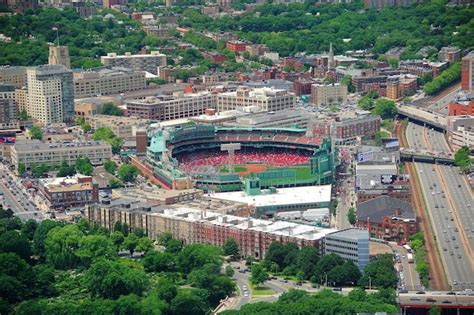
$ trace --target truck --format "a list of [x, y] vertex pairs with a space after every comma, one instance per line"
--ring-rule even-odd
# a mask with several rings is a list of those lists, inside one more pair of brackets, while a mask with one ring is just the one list
[[410, 254], [407, 254], [408, 263], [413, 263], [414, 261], [413, 254], [409, 253]]
[[403, 246], [407, 251], [409, 253], [413, 252], [412, 251], [411, 247], [407, 244], [403, 245]]

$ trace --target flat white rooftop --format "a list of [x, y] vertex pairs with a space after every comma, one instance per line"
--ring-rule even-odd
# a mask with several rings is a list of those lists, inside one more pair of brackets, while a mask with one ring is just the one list
[[251, 196], [246, 195], [245, 192], [233, 192], [217, 193], [212, 196], [214, 199], [227, 200], [244, 203], [258, 207], [285, 205], [293, 204], [294, 205], [312, 203], [317, 203], [330, 202], [331, 198], [331, 185], [322, 185], [320, 186], [311, 186], [287, 188], [278, 188], [276, 193], [268, 193], [268, 191], [264, 190], [261, 195]]

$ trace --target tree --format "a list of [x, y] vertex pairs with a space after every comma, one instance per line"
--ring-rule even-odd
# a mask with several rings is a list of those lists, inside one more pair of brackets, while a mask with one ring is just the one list
[[26, 171], [26, 167], [24, 163], [20, 163], [19, 162], [17, 171], [18, 175], [22, 176]]
[[297, 269], [304, 273], [304, 279], [309, 279], [314, 274], [316, 270], [316, 266], [320, 258], [319, 252], [315, 247], [309, 246], [304, 246], [298, 253], [296, 261], [296, 265]]
[[190, 291], [186, 291], [180, 290], [170, 303], [170, 309], [172, 314], [181, 315], [205, 315], [208, 311], [209, 307], [207, 303], [207, 297], [206, 299], [207, 292], [204, 290], [198, 289]]
[[88, 157], [84, 158], [78, 158], [75, 165], [75, 170], [79, 173], [88, 176], [92, 175], [94, 169]]
[[116, 154], [120, 152], [122, 145], [122, 140], [117, 137], [110, 128], [100, 128], [96, 129], [93, 135], [93, 139], [96, 141], [102, 140], [111, 145], [113, 153]]
[[382, 119], [393, 119], [396, 115], [398, 112], [397, 108], [394, 101], [389, 100], [385, 99], [378, 99], [375, 103], [374, 113], [377, 115], [381, 116]]
[[350, 209], [349, 207], [348, 214], [348, 220], [351, 225], [354, 225], [357, 221], [357, 217], [355, 213], [355, 210], [352, 206]]
[[358, 102], [359, 109], [360, 108], [364, 110], [372, 110], [374, 106], [374, 103], [372, 99], [366, 96], [363, 96]]
[[369, 262], [364, 269], [364, 273], [359, 282], [360, 285], [364, 286], [368, 286], [369, 280], [370, 276], [372, 286], [380, 288], [395, 288], [398, 281], [396, 272], [393, 266], [393, 259], [392, 255], [386, 254], [379, 256], [375, 259]]
[[45, 256], [45, 242], [48, 234], [50, 230], [54, 229], [53, 228], [62, 226], [61, 222], [49, 220], [43, 220], [38, 226], [33, 236], [33, 251], [34, 253], [42, 258]]
[[177, 288], [172, 282], [165, 279], [160, 279], [160, 280], [157, 292], [158, 297], [162, 300], [168, 303], [169, 303], [176, 297], [177, 293], [178, 293]]
[[116, 163], [110, 160], [108, 160], [104, 162], [104, 169], [109, 173], [113, 175], [115, 175], [116, 169], [117, 171], [117, 167]]
[[353, 84], [352, 85], [352, 80], [350, 76], [349, 75], [345, 75], [341, 80], [341, 84], [346, 85], [350, 93], [354, 93], [355, 92], [355, 88]]
[[89, 266], [94, 260], [103, 258], [110, 259], [114, 258], [116, 253], [113, 245], [111, 240], [107, 237], [102, 235], [89, 235], [83, 236], [80, 241], [79, 248], [76, 252], [76, 255], [80, 258], [82, 263], [86, 266]]
[[110, 239], [115, 247], [118, 249], [119, 248], [121, 248], [122, 244], [123, 243], [125, 238], [123, 233], [119, 230], [111, 233], [110, 238]]
[[132, 256], [138, 244], [138, 238], [135, 233], [130, 233], [125, 239], [122, 245], [124, 249], [128, 250], [129, 251]]
[[227, 265], [225, 269], [225, 272], [226, 276], [230, 277], [234, 277], [233, 276], [235, 272], [231, 265]]
[[461, 62], [455, 62], [447, 69], [443, 71], [440, 75], [435, 78], [430, 82], [426, 83], [423, 90], [426, 94], [431, 95], [435, 94], [441, 91], [446, 88], [460, 79], [461, 75]]
[[26, 221], [21, 228], [21, 234], [25, 236], [29, 241], [33, 240], [33, 237], [36, 230], [38, 226], [38, 223], [34, 220], [30, 219]]
[[1, 299], [8, 301], [10, 303], [15, 303], [27, 298], [30, 293], [29, 289], [34, 288], [35, 278], [30, 266], [15, 253], [0, 253], [0, 293]]
[[240, 251], [238, 243], [236, 242], [234, 238], [228, 238], [223, 245], [224, 255], [229, 256], [231, 256], [233, 260], [234, 259], [238, 258], [240, 255]]
[[36, 126], [32, 126], [29, 131], [31, 138], [31, 139], [42, 140], [43, 136], [43, 133], [40, 127]]
[[268, 279], [268, 275], [263, 266], [259, 264], [256, 264], [252, 266], [251, 271], [251, 276], [250, 280], [252, 284], [259, 286], [264, 284]]
[[133, 269], [117, 261], [113, 261], [101, 259], [92, 264], [85, 274], [84, 283], [92, 296], [113, 299], [117, 299], [119, 296], [134, 293], [132, 294], [141, 295], [148, 283], [148, 279], [145, 273], [139, 269]]
[[131, 164], [122, 164], [118, 169], [118, 176], [122, 182], [135, 182], [136, 176], [140, 173], [139, 169], [135, 166]]
[[55, 227], [50, 231], [48, 233], [45, 242], [45, 250], [47, 262], [57, 269], [67, 269], [76, 267], [80, 260], [76, 254], [76, 250], [79, 249], [79, 245], [82, 238], [83, 234], [76, 225], [66, 225], [62, 227]]
[[101, 114], [106, 115], [119, 116], [123, 116], [123, 112], [120, 108], [116, 106], [112, 103], [106, 103], [102, 105]]
[[327, 275], [327, 277], [329, 282], [329, 274], [333, 268], [344, 264], [344, 260], [339, 256], [335, 254], [330, 254], [322, 257], [318, 262], [316, 266], [314, 277], [314, 280], [318, 281], [320, 283], [324, 283]]
[[114, 189], [118, 188], [123, 187], [123, 182], [118, 179], [114, 178], [110, 180], [109, 180], [108, 184], [109, 188]]
[[24, 109], [20, 111], [18, 116], [19, 120], [24, 121], [28, 120], [29, 118], [27, 111]]
[[462, 146], [454, 155], [455, 165], [458, 166], [464, 171], [469, 169], [472, 163], [470, 156], [470, 152], [469, 147], [466, 146]]
[[153, 241], [151, 240], [147, 237], [143, 237], [138, 240], [138, 241], [136, 249], [138, 251], [147, 253], [148, 252], [153, 249]]
[[20, 257], [26, 261], [30, 261], [31, 251], [31, 247], [30, 243], [28, 239], [25, 235], [21, 234], [16, 231], [11, 230], [5, 232], [0, 235], [0, 252], [7, 253], [16, 253]]
[[178, 255], [177, 260], [177, 264], [180, 270], [186, 273], [190, 273], [193, 269], [202, 267], [207, 264], [212, 264], [217, 266], [221, 266], [221, 261], [222, 249], [216, 246], [201, 244], [190, 244], [185, 246], [182, 251]]
[[74, 166], [69, 166], [67, 162], [64, 160], [63, 160], [60, 165], [59, 170], [57, 174], [58, 177], [63, 177], [72, 176], [76, 174], [76, 170], [75, 170]]
[[143, 262], [144, 267], [146, 272], [171, 272], [175, 270], [175, 261], [173, 255], [169, 253], [163, 253], [155, 251], [148, 251], [145, 255]]

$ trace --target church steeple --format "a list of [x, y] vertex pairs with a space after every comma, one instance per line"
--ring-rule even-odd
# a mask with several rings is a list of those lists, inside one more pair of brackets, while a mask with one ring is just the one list
[[330, 47], [329, 52], [328, 56], [329, 54], [328, 67], [329, 69], [333, 69], [334, 67], [334, 56], [332, 42], [330, 42]]

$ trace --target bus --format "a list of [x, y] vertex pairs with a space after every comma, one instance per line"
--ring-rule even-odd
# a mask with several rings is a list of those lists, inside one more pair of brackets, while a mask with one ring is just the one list
[[412, 251], [411, 247], [407, 244], [403, 245], [403, 246], [407, 251], [409, 253], [413, 252]]

